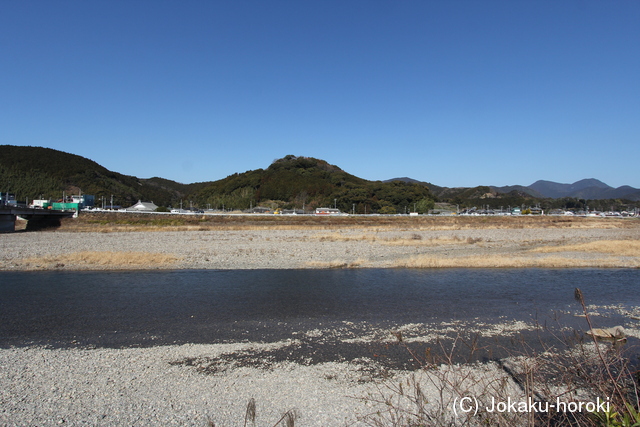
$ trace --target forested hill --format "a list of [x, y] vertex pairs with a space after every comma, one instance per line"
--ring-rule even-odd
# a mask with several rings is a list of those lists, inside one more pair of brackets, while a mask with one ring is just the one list
[[81, 193], [94, 195], [98, 204], [103, 197], [109, 202], [113, 194], [115, 205], [127, 207], [140, 200], [149, 201], [164, 207], [192, 206], [203, 209], [247, 210], [251, 207], [263, 206], [273, 208], [312, 210], [317, 207], [336, 207], [344, 212], [369, 213], [404, 213], [411, 211], [425, 212], [434, 205], [435, 200], [461, 206], [488, 206], [492, 208], [528, 205], [539, 205], [545, 209], [560, 208], [587, 208], [602, 210], [626, 209], [637, 206], [640, 199], [640, 190], [627, 186], [613, 188], [592, 178], [571, 184], [562, 184], [546, 181], [539, 181], [530, 186], [454, 188], [442, 187], [408, 178], [397, 178], [387, 181], [369, 181], [350, 174], [336, 166], [316, 158], [289, 155], [275, 161], [265, 169], [236, 173], [218, 181], [184, 184], [158, 177], [143, 179], [114, 172], [89, 159], [49, 148], [0, 145], [0, 191], [14, 193], [19, 201], [37, 198], [60, 199], [64, 192], [68, 195]]
[[103, 196], [107, 200], [114, 195], [114, 205], [130, 206], [138, 200], [151, 201], [160, 206], [178, 206], [181, 200], [187, 206], [191, 205], [202, 208], [245, 210], [253, 206], [265, 205], [269, 207], [308, 209], [336, 206], [344, 212], [373, 213], [402, 213], [416, 209], [423, 212], [433, 206], [433, 198], [428, 188], [418, 183], [367, 181], [347, 173], [338, 167], [318, 159], [290, 155], [275, 161], [267, 168], [238, 173], [217, 181], [192, 184], [182, 184], [162, 178], [141, 179], [111, 171], [91, 160], [75, 155], [47, 148], [0, 145], [0, 191], [14, 192], [19, 200], [41, 198], [60, 199], [64, 191], [68, 195], [82, 193], [95, 195], [97, 203]]
[[211, 183], [196, 193], [195, 198], [201, 206], [206, 205], [219, 208], [245, 209], [252, 205], [277, 205], [284, 208], [311, 209], [318, 207], [336, 207], [345, 212], [368, 213], [376, 212], [385, 213], [402, 213], [416, 209], [423, 212], [433, 206], [433, 198], [428, 188], [420, 184], [397, 182], [368, 181], [349, 174], [338, 167], [319, 159], [289, 155], [275, 161], [266, 170], [260, 169], [232, 175], [224, 179]]
[[152, 178], [147, 180], [110, 171], [92, 160], [76, 155], [48, 148], [0, 145], [0, 190], [15, 193], [19, 200], [41, 198], [60, 199], [65, 191], [67, 195], [82, 193], [95, 195], [97, 201], [104, 197], [109, 200], [112, 194], [116, 205], [129, 206], [140, 200], [152, 201], [158, 205], [169, 205], [189, 193], [191, 187], [165, 180]]

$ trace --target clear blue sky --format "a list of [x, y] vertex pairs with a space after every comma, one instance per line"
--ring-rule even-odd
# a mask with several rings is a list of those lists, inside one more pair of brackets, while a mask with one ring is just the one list
[[491, 1], [390, 1], [242, 1], [111, 1], [18, 1], [0, 0], [0, 144], [45, 146], [87, 157], [115, 171], [144, 178], [159, 176], [185, 183], [220, 179], [232, 173], [267, 167], [275, 159], [290, 154], [321, 158], [359, 177], [375, 180], [406, 176], [444, 186], [531, 184], [538, 178], [568, 183], [584, 178], [597, 178], [613, 186], [640, 184], [640, 1]]

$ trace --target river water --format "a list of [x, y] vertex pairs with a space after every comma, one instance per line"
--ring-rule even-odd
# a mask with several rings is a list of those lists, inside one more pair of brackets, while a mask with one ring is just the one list
[[306, 349], [299, 357], [314, 358], [318, 361], [362, 357], [388, 347], [391, 333], [401, 331], [404, 338], [415, 345], [434, 346], [437, 339], [451, 341], [456, 335], [470, 341], [475, 337], [500, 343], [517, 338], [534, 339], [546, 328], [559, 331], [588, 329], [581, 308], [574, 298], [574, 289], [579, 286], [593, 312], [592, 320], [599, 327], [615, 326], [637, 327], [638, 322], [629, 317], [640, 307], [640, 269], [441, 269], [419, 270], [393, 269], [307, 270], [217, 270], [86, 272], [0, 272], [0, 347], [38, 345], [57, 347], [141, 347], [172, 344], [199, 343], [272, 342], [291, 339]]

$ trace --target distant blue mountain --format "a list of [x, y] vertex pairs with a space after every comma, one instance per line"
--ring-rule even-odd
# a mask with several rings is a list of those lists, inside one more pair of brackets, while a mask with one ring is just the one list
[[[602, 182], [596, 179], [584, 179], [571, 184], [565, 184], [542, 180], [537, 181], [529, 186], [529, 188], [534, 190], [546, 197], [554, 198], [571, 197], [577, 197], [575, 194], [586, 192], [590, 194], [598, 194], [601, 192], [613, 189], [613, 188]], [[593, 198], [600, 198], [598, 197], [590, 197]]]
[[572, 197], [582, 199], [615, 199], [617, 198], [635, 200], [640, 200], [640, 190], [629, 186], [623, 186], [614, 188], [596, 179], [591, 178], [578, 181], [572, 184], [564, 184], [548, 181], [539, 180], [527, 187], [541, 194], [545, 197], [554, 198]]
[[[540, 180], [528, 186], [516, 185], [496, 187], [497, 186], [490, 186], [491, 191], [499, 193], [510, 193], [514, 191], [528, 194], [533, 197], [540, 198], [562, 198], [567, 197], [572, 198], [593, 200], [600, 199], [626, 199], [634, 201], [640, 200], [640, 189], [635, 188], [627, 185], [616, 188], [610, 186], [597, 179], [591, 178], [577, 181], [572, 184], [566, 184], [543, 180]], [[419, 183], [426, 185], [437, 195], [445, 195], [449, 193], [454, 189], [439, 186], [405, 177], [406, 178], [397, 178], [388, 181], [398, 180], [406, 182]], [[455, 191], [460, 192], [467, 189], [459, 188]]]

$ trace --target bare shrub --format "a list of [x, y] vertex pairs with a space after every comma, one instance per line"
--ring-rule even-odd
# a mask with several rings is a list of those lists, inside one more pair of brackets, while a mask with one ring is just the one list
[[[457, 365], [454, 361], [456, 347], [465, 343], [458, 338], [447, 348], [441, 347], [440, 356], [434, 357], [429, 348], [421, 358], [405, 344], [400, 333], [395, 333], [399, 345], [403, 345], [414, 360], [420, 364], [420, 369], [406, 378], [383, 382], [375, 393], [364, 398], [372, 409], [359, 419], [367, 425], [374, 426], [509, 426], [614, 426], [619, 427], [640, 425], [638, 410], [640, 406], [638, 372], [633, 372], [629, 358], [624, 356], [622, 340], [601, 343], [593, 334], [590, 342], [583, 340], [585, 335], [574, 332], [572, 336], [558, 337], [558, 348], [548, 345], [537, 351], [523, 341], [521, 351], [503, 359], [481, 364]], [[495, 402], [505, 402], [516, 401], [518, 410], [510, 411], [493, 411]], [[590, 330], [594, 330], [581, 291], [576, 288], [576, 298], [581, 305]], [[461, 399], [473, 397], [474, 411], [455, 411], [456, 405], [461, 408]]]

